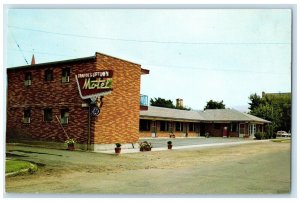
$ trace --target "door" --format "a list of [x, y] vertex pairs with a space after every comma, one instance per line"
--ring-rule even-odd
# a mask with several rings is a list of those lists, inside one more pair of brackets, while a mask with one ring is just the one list
[[256, 124], [249, 124], [249, 128], [248, 132], [249, 130], [249, 135], [252, 137], [254, 137], [254, 135], [256, 132]]
[[182, 123], [183, 127], [183, 136], [186, 137], [188, 136], [188, 123]]
[[152, 121], [151, 128], [151, 135], [154, 139], [156, 136], [156, 121]]
[[239, 137], [244, 137], [245, 133], [245, 124], [244, 123], [240, 123], [239, 126]]

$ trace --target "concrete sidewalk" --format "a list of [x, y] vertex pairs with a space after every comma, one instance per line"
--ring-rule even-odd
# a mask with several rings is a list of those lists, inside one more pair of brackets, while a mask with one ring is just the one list
[[[261, 143], [269, 141], [270, 140], [249, 140], [251, 141], [233, 142], [221, 143], [203, 144], [194, 145], [178, 146], [173, 146], [172, 150], [188, 149], [210, 147], [226, 146], [235, 145], [247, 144], [254, 143]], [[139, 148], [137, 149], [123, 149], [121, 150], [121, 154], [132, 153], [136, 153], [140, 152]], [[154, 148], [153, 147], [151, 151], [163, 151], [168, 150], [166, 145], [166, 147]], [[96, 152], [109, 154], [113, 154], [116, 152], [113, 150], [107, 150], [103, 151], [98, 151]]]

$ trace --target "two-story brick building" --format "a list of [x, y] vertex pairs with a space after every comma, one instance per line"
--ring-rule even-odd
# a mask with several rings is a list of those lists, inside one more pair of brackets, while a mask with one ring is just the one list
[[93, 150], [102, 149], [104, 145], [110, 145], [118, 142], [123, 143], [123, 147], [130, 146], [138, 141], [139, 134], [140, 90], [141, 74], [148, 74], [150, 70], [142, 69], [141, 65], [100, 53], [96, 53], [94, 56], [69, 60], [45, 63], [22, 66], [7, 69], [8, 82], [7, 89], [7, 140], [16, 136], [27, 139], [59, 142], [63, 142], [69, 138], [74, 138], [82, 146]]

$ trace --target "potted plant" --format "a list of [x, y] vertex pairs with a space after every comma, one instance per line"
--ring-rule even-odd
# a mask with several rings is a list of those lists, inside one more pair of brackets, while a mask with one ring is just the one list
[[115, 153], [118, 154], [120, 154], [121, 150], [121, 144], [119, 143], [114, 144], [116, 145], [115, 149]]
[[168, 149], [172, 149], [172, 141], [168, 141], [167, 143], [168, 145]]
[[67, 150], [72, 150], [72, 152], [75, 148], [75, 143], [76, 143], [75, 139], [71, 138], [68, 139], [64, 142], [66, 143], [68, 147], [67, 146]]
[[151, 151], [152, 145], [150, 142], [144, 141], [145, 142], [141, 142], [139, 143], [140, 149], [140, 151]]

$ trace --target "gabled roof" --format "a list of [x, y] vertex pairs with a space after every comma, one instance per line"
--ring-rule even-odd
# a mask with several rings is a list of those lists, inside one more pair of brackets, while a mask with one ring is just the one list
[[166, 119], [185, 120], [198, 121], [203, 119], [204, 118], [200, 115], [199, 111], [192, 111], [173, 109], [161, 107], [150, 106], [149, 105], [148, 110], [142, 111], [140, 111], [140, 117], [143, 118], [141, 117], [147, 118], [145, 117], [152, 118], [161, 118]]
[[260, 118], [250, 114], [244, 113], [242, 113], [246, 116], [247, 116], [254, 121], [259, 122], [268, 123], [272, 123], [270, 121]]
[[174, 109], [159, 107], [150, 106], [149, 105], [148, 110], [142, 111], [140, 111], [140, 118], [162, 119], [185, 120], [196, 121], [200, 121], [207, 122], [205, 121], [214, 122], [239, 121], [251, 122], [270, 123], [272, 123], [271, 122], [252, 115], [240, 112], [234, 109], [211, 109], [203, 111], [196, 111], [190, 110], [192, 111]]
[[207, 110], [200, 112], [203, 117], [208, 121], [237, 121], [256, 122], [271, 123], [268, 121], [249, 114], [240, 112], [234, 109], [210, 109], [208, 110]]

